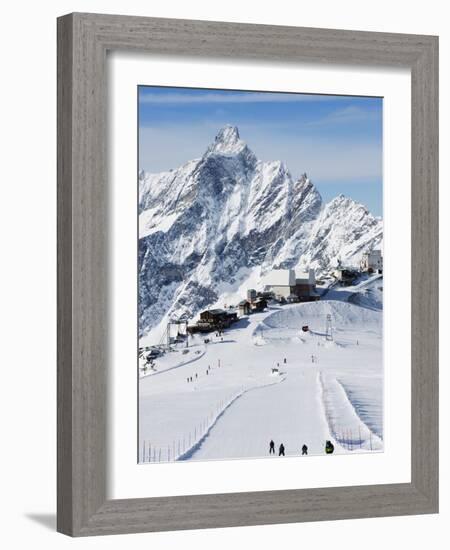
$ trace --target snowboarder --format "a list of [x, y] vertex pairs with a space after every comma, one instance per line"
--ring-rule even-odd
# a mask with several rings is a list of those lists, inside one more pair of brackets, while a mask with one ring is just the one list
[[283, 444], [284, 443], [281, 443], [279, 449], [279, 456], [285, 456], [285, 448]]
[[275, 444], [273, 440], [271, 440], [269, 444], [269, 454], [275, 454]]
[[325, 453], [328, 454], [332, 454], [334, 451], [334, 445], [330, 442], [332, 441], [327, 440], [326, 442], [325, 449]]
[[308, 455], [308, 448], [306, 444], [305, 443], [302, 447], [302, 455]]

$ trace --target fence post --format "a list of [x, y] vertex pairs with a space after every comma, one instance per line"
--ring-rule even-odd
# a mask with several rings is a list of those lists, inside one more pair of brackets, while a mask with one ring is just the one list
[[361, 428], [362, 427], [358, 426], [359, 434], [359, 446], [361, 450], [362, 447], [362, 443], [361, 432]]
[[161, 448], [159, 448], [159, 462], [161, 462]]

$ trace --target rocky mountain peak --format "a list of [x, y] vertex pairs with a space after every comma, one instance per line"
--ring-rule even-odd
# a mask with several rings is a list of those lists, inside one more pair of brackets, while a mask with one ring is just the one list
[[139, 277], [139, 295], [140, 335], [144, 335], [160, 324], [164, 325], [166, 316], [193, 318], [199, 311], [220, 302], [225, 287], [231, 294], [248, 284], [255, 285], [259, 274], [281, 266], [285, 268], [315, 268], [317, 277], [329, 273], [337, 256], [349, 264], [357, 264], [363, 251], [380, 243], [383, 235], [383, 220], [373, 217], [364, 206], [341, 194], [326, 205], [307, 174], [293, 180], [286, 165], [279, 161], [265, 162], [258, 160], [242, 139], [236, 126], [227, 125], [220, 129], [215, 139], [201, 158], [192, 160], [174, 170], [158, 174], [140, 174], [139, 195], [140, 206]]
[[233, 155], [238, 153], [246, 147], [246, 143], [240, 138], [239, 131], [236, 126], [226, 125], [222, 128], [221, 128], [215, 138], [215, 141], [207, 148], [207, 153], [217, 153], [227, 155]]

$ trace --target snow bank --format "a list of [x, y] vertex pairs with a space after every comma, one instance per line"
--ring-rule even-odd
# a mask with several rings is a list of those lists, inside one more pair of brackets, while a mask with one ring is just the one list
[[278, 331], [282, 331], [286, 338], [298, 335], [299, 342], [308, 337], [308, 332], [302, 334], [300, 331], [302, 326], [307, 325], [310, 331], [322, 333], [325, 331], [327, 314], [331, 315], [333, 331], [345, 328], [352, 328], [357, 329], [362, 328], [375, 330], [380, 329], [382, 322], [382, 314], [378, 311], [365, 308], [351, 303], [332, 300], [306, 303], [294, 307], [278, 310], [264, 319], [256, 328], [253, 335], [255, 343], [262, 346], [262, 340], [273, 339], [277, 338]]
[[320, 372], [319, 377], [321, 389], [321, 395], [326, 416], [330, 430], [335, 440], [342, 446], [350, 451], [365, 450], [383, 450], [383, 443], [380, 437], [378, 436], [365, 424], [357, 413], [344, 388], [338, 379]]

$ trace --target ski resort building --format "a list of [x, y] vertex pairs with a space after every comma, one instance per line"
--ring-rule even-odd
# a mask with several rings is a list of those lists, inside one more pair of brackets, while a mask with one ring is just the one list
[[314, 301], [320, 299], [316, 291], [316, 282], [314, 269], [310, 269], [305, 272], [296, 271], [293, 269], [276, 269], [269, 272], [263, 279], [264, 290], [273, 293], [276, 298], [293, 301]]
[[221, 330], [229, 327], [238, 320], [237, 312], [231, 312], [221, 309], [212, 309], [210, 310], [206, 310], [200, 313], [200, 318], [195, 325], [188, 326], [188, 332], [192, 333], [201, 332], [211, 332], [215, 330]]
[[360, 264], [360, 268], [362, 272], [376, 273], [382, 273], [383, 269], [383, 259], [382, 254], [380, 249], [375, 249], [370, 251], [363, 254], [362, 259]]
[[237, 321], [237, 313], [227, 311], [223, 309], [210, 309], [212, 310], [207, 310], [200, 313], [200, 322], [207, 323], [219, 327], [219, 326], [226, 327], [230, 326], [233, 322]]
[[343, 285], [352, 285], [357, 278], [359, 274], [356, 268], [339, 265], [333, 272], [334, 277]]
[[252, 312], [255, 313], [264, 311], [267, 307], [267, 301], [265, 298], [261, 297], [257, 297], [254, 301], [252, 301], [250, 305], [251, 309]]
[[249, 315], [251, 312], [251, 305], [249, 301], [247, 300], [242, 300], [238, 305], [239, 315], [241, 316], [245, 315]]
[[252, 302], [247, 299], [239, 302], [238, 307], [239, 315], [241, 316], [264, 311], [267, 307], [267, 300], [262, 297], [255, 297], [255, 298]]

